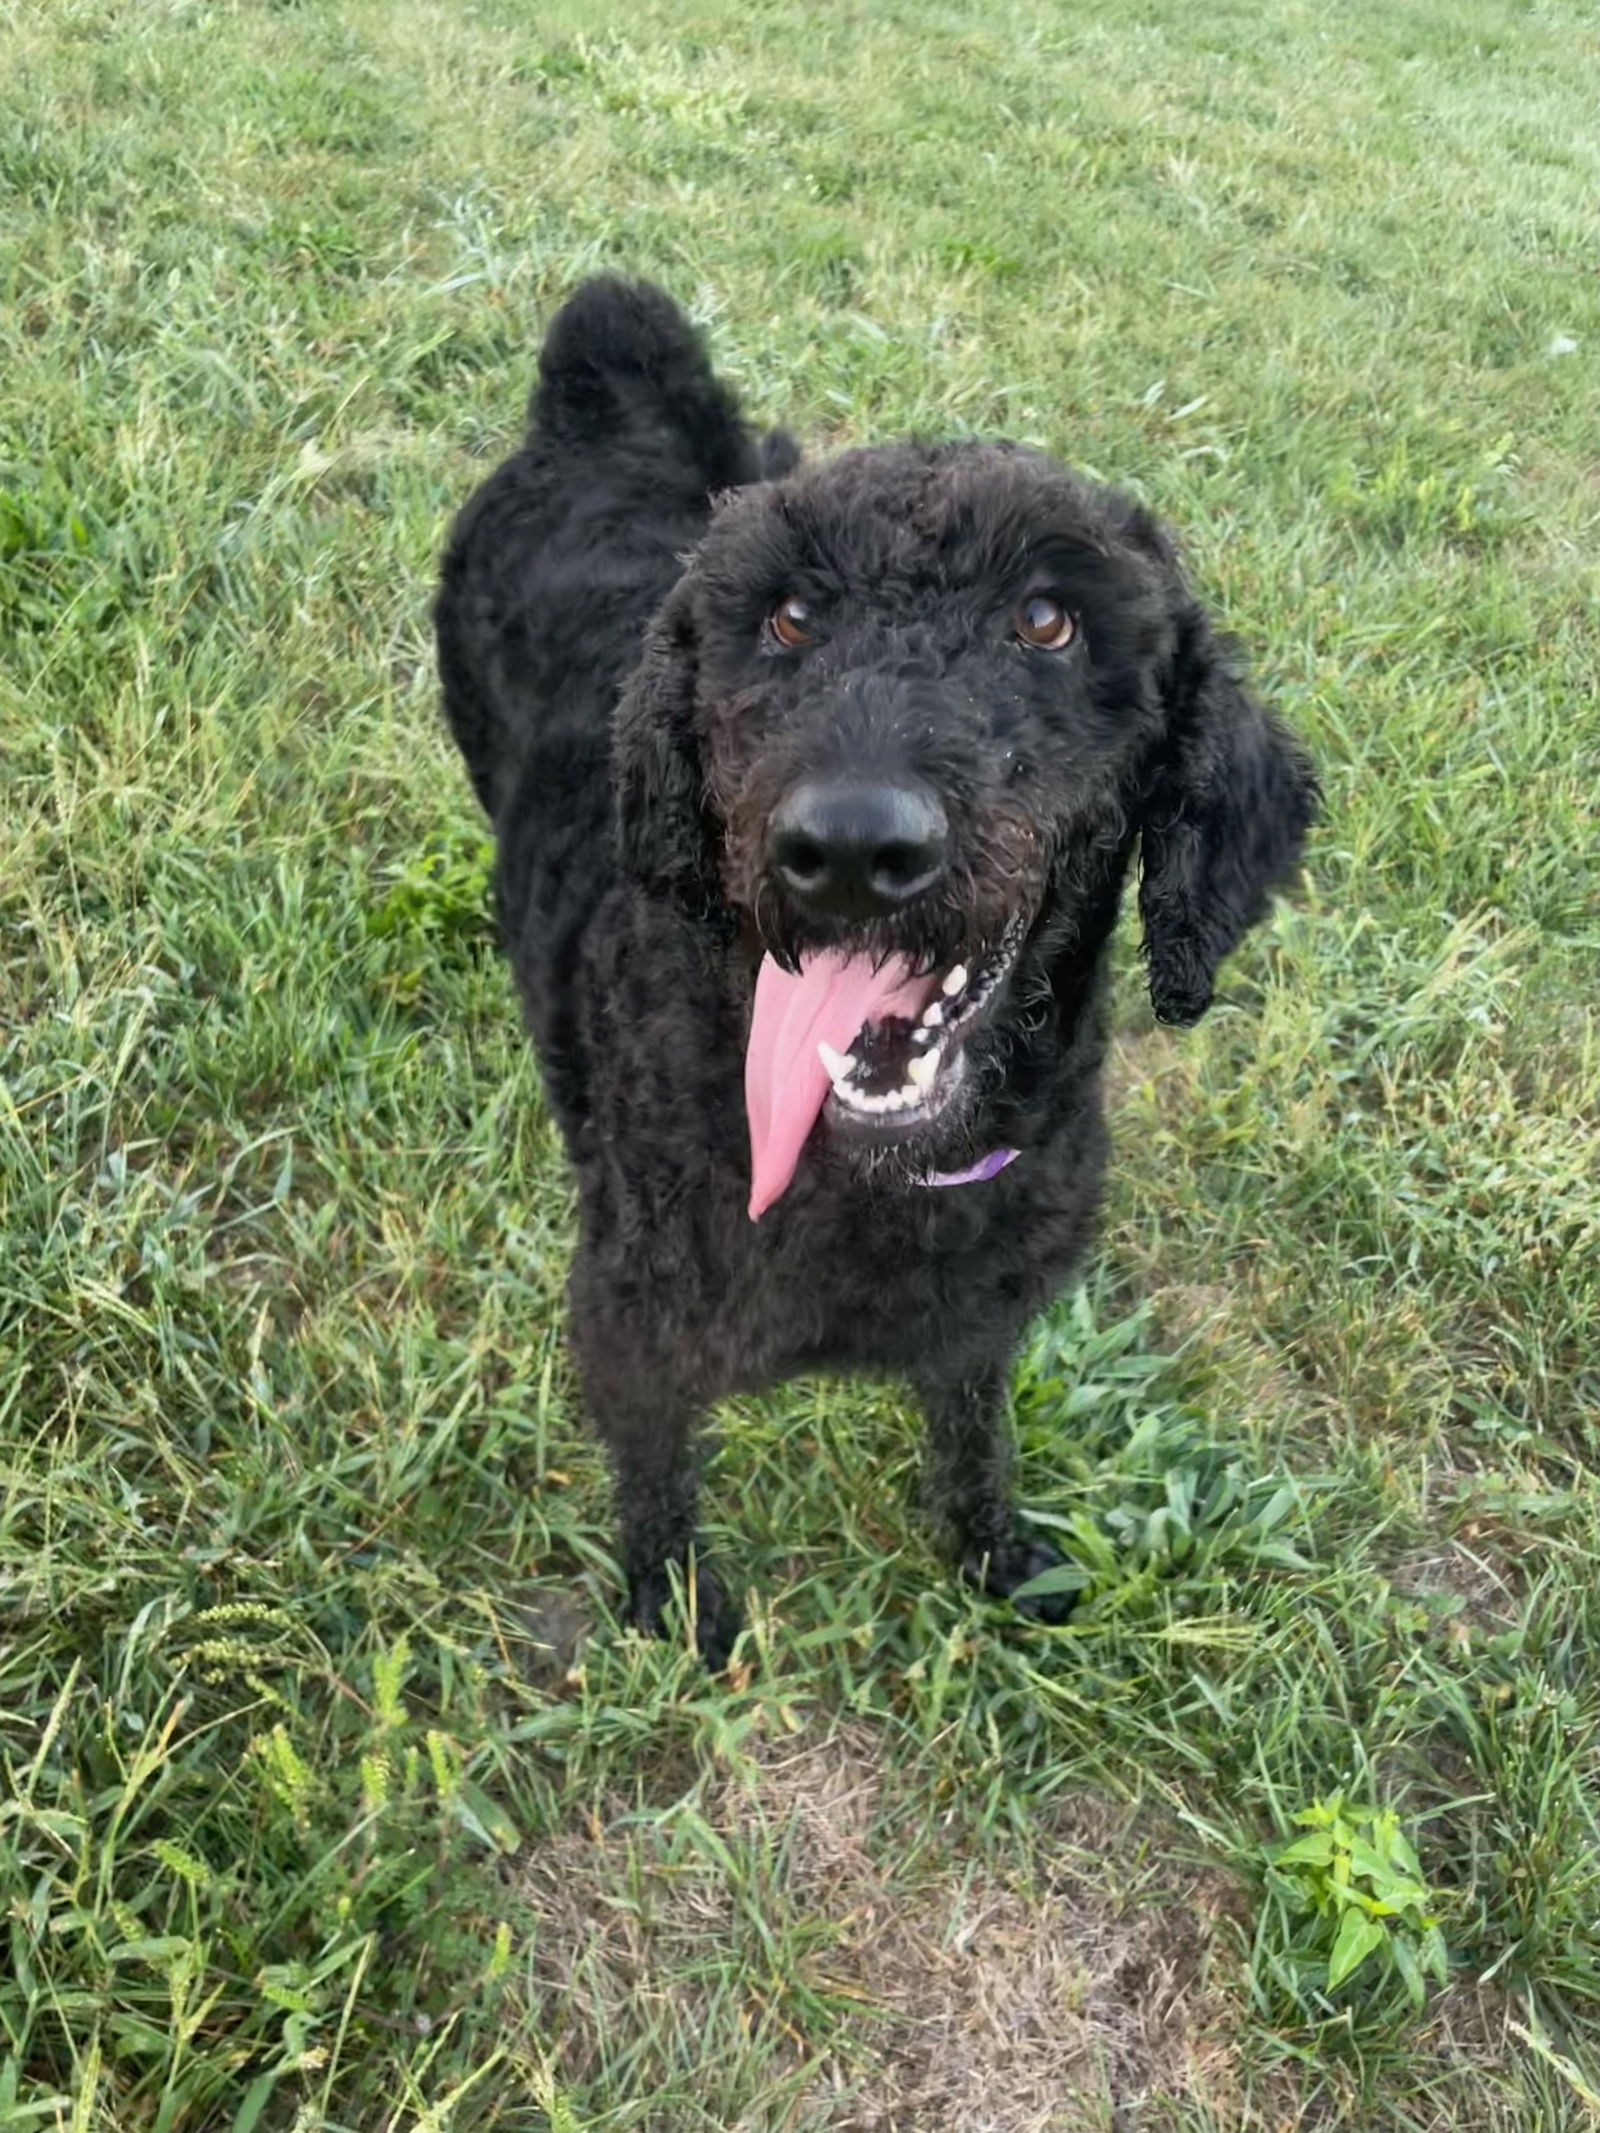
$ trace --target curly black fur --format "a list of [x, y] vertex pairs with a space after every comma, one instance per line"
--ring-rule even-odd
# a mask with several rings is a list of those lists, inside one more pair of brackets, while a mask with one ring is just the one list
[[[1064, 1283], [1090, 1234], [1107, 1146], [1101, 1099], [1107, 948], [1136, 843], [1145, 952], [1157, 1015], [1190, 1022], [1208, 1007], [1217, 966], [1295, 867], [1316, 798], [1308, 761], [1280, 725], [1251, 699], [1181, 575], [1169, 538], [1141, 507], [1031, 451], [1006, 444], [895, 445], [800, 469], [788, 438], [753, 439], [681, 313], [656, 289], [604, 279], [583, 286], [550, 327], [523, 447], [478, 490], [453, 528], [435, 617], [445, 709], [498, 838], [501, 920], [580, 1189], [580, 1241], [570, 1287], [573, 1341], [589, 1412], [611, 1454], [633, 1611], [653, 1626], [694, 1539], [696, 1422], [718, 1397], [815, 1370], [897, 1374], [913, 1383], [928, 1413], [932, 1495], [968, 1571], [1008, 1593], [1054, 1558], [1015, 1533], [1006, 1476], [1008, 1366], [1027, 1321]], [[919, 1145], [862, 1148], [820, 1123], [783, 1198], [753, 1227], [741, 1080], [755, 969], [764, 949], [791, 967], [806, 949], [833, 945], [907, 954], [930, 971], [992, 951], [1011, 927], [1027, 936], [997, 1008], [971, 1040], [962, 1097]], [[768, 820], [796, 779], [861, 767], [937, 792], [950, 827], [949, 866], [935, 889], [876, 924], [829, 927], [791, 906], [768, 860]], [[1077, 618], [1076, 639], [1061, 653], [1018, 644], [1017, 604], [1042, 585]], [[917, 1179], [1003, 1146], [1021, 1156], [991, 1182], [930, 1192]], [[703, 1571], [695, 1591], [702, 1648], [724, 1654], [735, 1616]], [[816, 641], [786, 651], [766, 622], [786, 595], [805, 600]]]

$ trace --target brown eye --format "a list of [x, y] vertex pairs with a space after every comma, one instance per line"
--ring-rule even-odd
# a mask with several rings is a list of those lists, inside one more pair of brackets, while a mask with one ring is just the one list
[[793, 596], [781, 600], [772, 611], [768, 619], [768, 626], [774, 639], [784, 648], [791, 650], [799, 649], [811, 643], [814, 635], [810, 610], [804, 602]]
[[1016, 614], [1015, 627], [1018, 640], [1025, 645], [1054, 652], [1064, 650], [1076, 634], [1074, 620], [1059, 601], [1047, 594], [1033, 594], [1023, 601]]

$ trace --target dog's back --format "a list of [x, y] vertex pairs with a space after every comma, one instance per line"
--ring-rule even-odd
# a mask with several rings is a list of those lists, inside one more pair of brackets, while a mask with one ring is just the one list
[[542, 1060], [546, 1097], [570, 1141], [581, 1131], [590, 1100], [588, 1052], [574, 972], [598, 911], [619, 880], [611, 765], [612, 719], [625, 678], [639, 660], [644, 627], [705, 530], [715, 492], [777, 472], [793, 451], [782, 438], [758, 446], [742, 425], [733, 395], [715, 378], [691, 324], [661, 291], [615, 279], [587, 282], [553, 320], [542, 350], [523, 446], [485, 481], [458, 516], [447, 547], [434, 617], [444, 708], [483, 807], [498, 830], [497, 893], [501, 922]]
[[497, 821], [532, 750], [550, 748], [549, 777], [564, 813], [574, 807], [597, 830], [607, 807], [607, 726], [621, 680], [637, 658], [643, 624], [679, 574], [681, 554], [699, 541], [716, 492], [783, 470], [794, 454], [782, 437], [758, 446], [742, 424], [732, 393], [714, 377], [697, 335], [671, 299], [649, 286], [608, 278], [587, 282], [555, 317], [542, 348], [524, 445], [481, 486], [455, 521], [445, 555], [435, 623], [445, 711], [486, 813]]

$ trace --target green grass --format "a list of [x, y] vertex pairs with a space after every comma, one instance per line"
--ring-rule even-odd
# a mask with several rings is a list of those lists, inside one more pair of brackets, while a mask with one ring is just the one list
[[[276, 2128], [1155, 2133], [1556, 2133], [1600, 2118], [1600, 1174], [1600, 711], [1596, 21], [1578, 1], [1027, 9], [1010, 0], [804, 8], [795, 0], [478, 0], [9, 0], [0, 18], [0, 2127], [252, 2133]], [[754, 1595], [746, 1666], [724, 1682], [615, 1630], [604, 1473], [576, 1417], [559, 1328], [572, 1199], [484, 914], [482, 833], [435, 714], [427, 601], [445, 518], [515, 432], [540, 319], [578, 276], [606, 262], [660, 275], [694, 306], [755, 411], [823, 446], [915, 428], [1018, 433], [1131, 485], [1184, 529], [1195, 570], [1323, 766], [1329, 803], [1304, 894], [1248, 947], [1198, 1032], [1153, 1029], [1126, 944], [1115, 1082], [1121, 1160], [1096, 1268], [1041, 1334], [1018, 1383], [1026, 1503], [1074, 1546], [1086, 1592], [1068, 1628], [1030, 1630], [949, 1585], [915, 1514], [915, 1419], [889, 1392], [809, 1386], [728, 1413], [708, 1532]], [[1302, 1814], [1331, 1803], [1414, 1846], [1421, 1885], [1385, 1945], [1439, 1920], [1449, 1984], [1375, 1956], [1329, 1988], [1342, 1897], [1282, 1861]]]

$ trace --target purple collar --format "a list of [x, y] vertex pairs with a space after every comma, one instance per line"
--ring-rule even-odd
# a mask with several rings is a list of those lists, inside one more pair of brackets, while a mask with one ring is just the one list
[[1018, 1154], [1019, 1150], [1002, 1148], [994, 1150], [970, 1167], [954, 1173], [930, 1173], [917, 1181], [925, 1187], [940, 1188], [990, 1180], [1013, 1161]]

